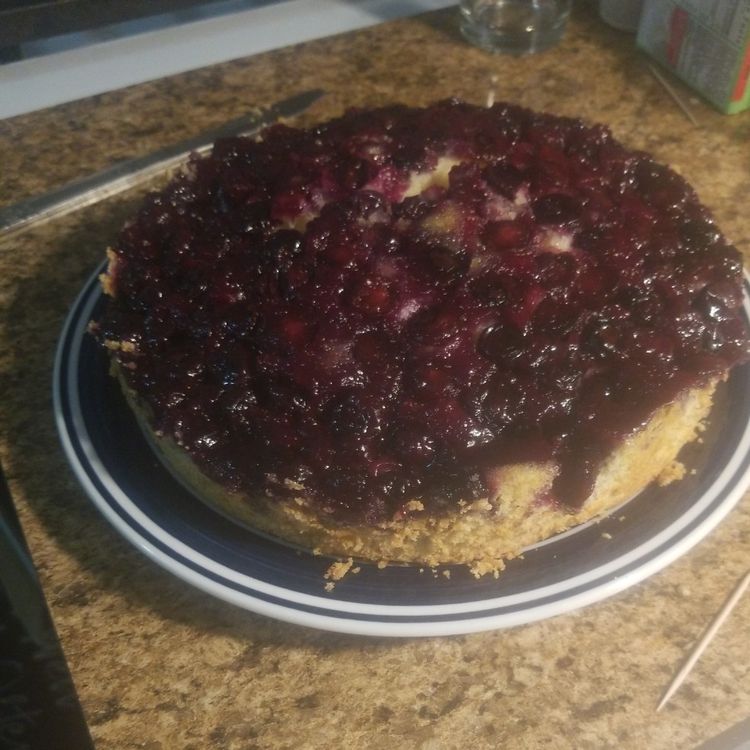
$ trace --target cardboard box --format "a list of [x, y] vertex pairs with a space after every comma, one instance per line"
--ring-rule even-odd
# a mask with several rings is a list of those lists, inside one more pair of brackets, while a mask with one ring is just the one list
[[734, 113], [750, 108], [750, 0], [646, 0], [639, 24], [637, 45], [653, 57], [725, 113]]

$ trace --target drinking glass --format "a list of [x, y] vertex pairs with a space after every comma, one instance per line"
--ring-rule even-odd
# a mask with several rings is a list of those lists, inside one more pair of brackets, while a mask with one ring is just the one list
[[461, 20], [461, 30], [465, 38], [474, 44], [488, 51], [520, 55], [543, 51], [557, 43], [563, 34], [570, 11], [571, 0], [462, 0], [460, 4]]

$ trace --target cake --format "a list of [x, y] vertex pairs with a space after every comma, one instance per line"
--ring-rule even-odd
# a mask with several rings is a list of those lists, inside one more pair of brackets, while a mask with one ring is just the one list
[[206, 157], [194, 159], [164, 190], [152, 194], [118, 236], [101, 282], [110, 302], [91, 329], [110, 353], [111, 364], [135, 413], [168, 466], [203, 499], [257, 530], [318, 553], [376, 561], [469, 564], [477, 574], [498, 569], [521, 549], [618, 506], [650, 484], [680, 478], [679, 451], [700, 433], [718, 383], [748, 355], [748, 330], [742, 314], [742, 261], [693, 191], [676, 172], [620, 145], [606, 128], [503, 104], [483, 108], [452, 100], [421, 108], [398, 105], [352, 112], [304, 130], [277, 123], [256, 137], [223, 138]]

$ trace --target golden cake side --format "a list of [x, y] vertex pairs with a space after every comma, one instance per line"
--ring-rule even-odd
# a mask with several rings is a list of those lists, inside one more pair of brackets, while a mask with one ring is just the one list
[[[342, 523], [321, 513], [307, 501], [303, 487], [286, 481], [285, 486], [295, 494], [290, 500], [280, 500], [231, 492], [205, 475], [182, 448], [170, 437], [153, 434], [147, 411], [121, 377], [117, 377], [142, 428], [169, 469], [201, 499], [232, 518], [283, 541], [322, 554], [368, 560], [429, 565], [466, 564], [478, 575], [503, 570], [503, 561], [517, 556], [523, 549], [614, 509], [656, 481], [663, 485], [681, 476], [681, 466], [677, 463], [680, 450], [698, 436], [711, 409], [716, 383], [688, 390], [671, 403], [659, 408], [646, 425], [625, 440], [605, 461], [596, 478], [593, 492], [575, 512], [549, 499], [549, 492], [557, 470], [553, 463], [501, 465], [496, 472], [497, 495], [459, 504], [460, 510], [437, 517], [424, 514], [421, 501], [412, 501], [407, 515], [374, 525]], [[118, 376], [118, 366], [113, 364], [113, 373]]]
[[678, 452], [696, 436], [711, 407], [715, 384], [748, 355], [748, 329], [741, 315], [741, 262], [691, 188], [675, 172], [617, 143], [605, 128], [498, 104], [486, 109], [451, 101], [424, 108], [393, 107], [353, 112], [309, 130], [274, 127], [257, 139], [229, 139], [144, 204], [138, 216], [123, 229], [101, 284], [112, 301], [92, 329], [111, 355], [113, 367], [141, 424], [173, 471], [201, 497], [254, 528], [319, 553], [380, 561], [470, 564], [476, 573], [495, 571], [525, 547], [609, 511], [653, 482], [679, 479]]

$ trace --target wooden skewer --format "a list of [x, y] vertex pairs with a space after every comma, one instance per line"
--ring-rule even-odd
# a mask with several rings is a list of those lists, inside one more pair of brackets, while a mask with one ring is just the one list
[[656, 79], [663, 87], [693, 125], [698, 126], [699, 124], [695, 117], [674, 88], [670, 84], [653, 65], [649, 64], [648, 65], [649, 70]]
[[497, 75], [492, 75], [490, 79], [490, 88], [489, 88], [486, 100], [486, 107], [489, 108], [493, 106], [495, 102], [496, 92], [495, 88], [499, 79]]
[[748, 570], [735, 586], [733, 590], [726, 600], [721, 609], [714, 618], [699, 641], [693, 648], [682, 667], [677, 673], [666, 689], [661, 700], [656, 709], [657, 713], [663, 708], [679, 688], [694, 666], [706, 648], [750, 584], [750, 570]]

